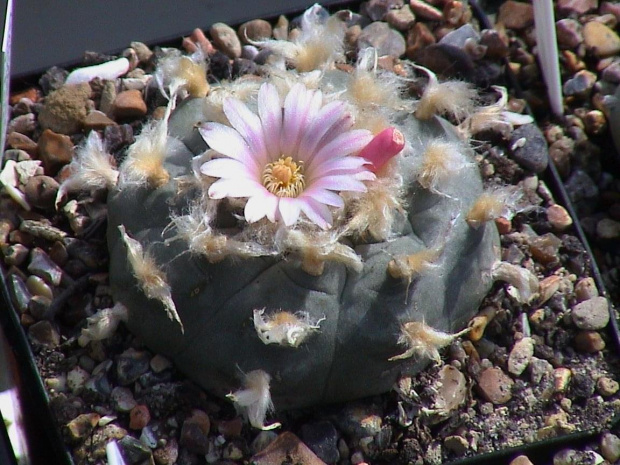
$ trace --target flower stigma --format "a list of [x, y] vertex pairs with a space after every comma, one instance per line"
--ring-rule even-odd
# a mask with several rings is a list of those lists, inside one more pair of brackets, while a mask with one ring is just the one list
[[303, 160], [297, 163], [292, 160], [292, 157], [280, 157], [277, 161], [267, 164], [263, 172], [262, 180], [266, 189], [273, 194], [279, 197], [296, 197], [304, 190], [305, 184], [303, 169]]

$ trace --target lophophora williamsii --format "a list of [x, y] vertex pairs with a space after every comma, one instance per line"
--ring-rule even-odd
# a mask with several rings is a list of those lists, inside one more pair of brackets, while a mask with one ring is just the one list
[[[504, 188], [486, 194], [467, 139], [475, 117], [478, 125], [494, 120], [510, 124], [502, 106], [476, 108], [474, 91], [463, 82], [440, 83], [430, 71], [409, 65], [409, 76], [426, 72], [429, 81], [419, 101], [411, 98], [405, 90], [409, 78], [377, 69], [374, 49], [359, 50], [357, 65], [347, 73], [335, 65], [344, 59], [343, 25], [314, 6], [303, 15], [300, 32], [293, 41], [271, 40], [254, 44], [272, 53], [262, 73], [209, 87], [205, 80], [205, 57], [198, 52], [190, 56], [170, 55], [160, 60], [155, 79], [170, 102], [163, 118], [146, 125], [117, 172], [112, 171], [98, 136], [93, 132], [76, 158], [74, 174], [60, 191], [62, 197], [81, 187], [108, 186], [110, 278], [116, 305], [91, 318], [80, 342], [107, 337], [122, 320], [149, 348], [166, 355], [183, 372], [211, 393], [233, 400], [256, 428], [269, 428], [265, 418], [271, 408], [282, 409], [353, 399], [388, 391], [402, 375], [413, 374], [440, 358], [440, 349], [462, 334], [496, 277], [513, 283], [523, 301], [530, 301], [537, 292], [537, 279], [531, 272], [499, 262], [499, 238], [493, 219], [510, 215], [517, 196]], [[455, 128], [442, 114], [462, 124]]]

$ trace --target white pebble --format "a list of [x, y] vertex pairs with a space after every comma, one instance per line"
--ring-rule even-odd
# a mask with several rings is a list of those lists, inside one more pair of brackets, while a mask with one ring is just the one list
[[90, 82], [97, 77], [103, 80], [113, 80], [127, 73], [130, 65], [127, 58], [122, 57], [116, 60], [114, 60], [97, 65], [76, 69], [71, 72], [64, 83], [70, 85]]

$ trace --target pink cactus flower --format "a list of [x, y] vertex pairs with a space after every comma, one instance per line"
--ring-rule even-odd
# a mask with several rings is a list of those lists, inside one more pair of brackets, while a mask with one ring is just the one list
[[282, 221], [287, 226], [295, 225], [302, 213], [312, 222], [324, 229], [329, 229], [333, 222], [331, 207], [342, 208], [345, 200], [337, 193], [346, 191], [366, 192], [364, 181], [375, 180], [375, 175], [369, 170], [370, 162], [356, 155], [374, 138], [368, 130], [352, 130], [353, 119], [342, 101], [334, 101], [324, 104], [322, 92], [308, 89], [301, 83], [294, 85], [286, 96], [282, 107], [277, 90], [271, 83], [264, 83], [258, 93], [258, 115], [249, 110], [245, 104], [234, 98], [226, 98], [222, 108], [232, 127], [212, 122], [206, 124], [199, 130], [207, 144], [221, 155], [203, 164], [200, 171], [205, 175], [220, 178], [209, 187], [208, 194], [212, 199], [233, 198], [248, 198], [244, 212], [246, 222], [255, 222], [265, 217], [272, 222]]

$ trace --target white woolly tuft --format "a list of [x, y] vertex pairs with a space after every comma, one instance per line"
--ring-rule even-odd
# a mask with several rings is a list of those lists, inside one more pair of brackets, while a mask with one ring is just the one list
[[387, 359], [390, 361], [394, 361], [406, 359], [415, 356], [421, 359], [429, 359], [438, 362], [441, 360], [438, 350], [447, 346], [455, 339], [467, 333], [470, 329], [468, 328], [455, 334], [449, 334], [432, 328], [424, 322], [407, 322], [402, 327], [398, 343], [407, 347], [407, 350], [401, 354]]
[[474, 135], [487, 130], [491, 130], [500, 133], [503, 137], [508, 138], [512, 131], [513, 127], [531, 123], [535, 120], [529, 115], [524, 115], [512, 112], [506, 110], [508, 101], [508, 96], [507, 91], [504, 87], [498, 86], [491, 87], [501, 95], [496, 103], [486, 106], [478, 108], [475, 113], [469, 116], [456, 128], [465, 140]]
[[435, 74], [426, 68], [416, 65], [412, 65], [414, 68], [422, 70], [429, 76], [429, 80], [425, 89], [419, 101], [414, 114], [419, 119], [426, 120], [432, 117], [447, 114], [459, 121], [463, 120], [474, 112], [476, 97], [476, 91], [471, 84], [463, 81], [447, 81], [440, 84]]
[[363, 268], [363, 263], [360, 256], [356, 254], [353, 249], [339, 242], [341, 236], [340, 233], [332, 231], [323, 231], [319, 232], [313, 231], [310, 234], [300, 230], [293, 230], [283, 227], [278, 229], [275, 238], [275, 244], [280, 253], [293, 252], [301, 258], [302, 262], [302, 269], [311, 275], [318, 276], [323, 273], [324, 263], [328, 261], [332, 261], [341, 263], [359, 273]]
[[460, 143], [450, 142], [439, 139], [432, 139], [426, 146], [420, 171], [418, 175], [418, 181], [421, 186], [437, 194], [442, 194], [441, 190], [446, 184], [454, 181], [458, 172], [468, 166], [472, 165], [463, 154], [463, 147]]
[[273, 404], [271, 398], [269, 385], [271, 378], [269, 374], [262, 370], [255, 370], [246, 374], [243, 381], [243, 388], [227, 395], [227, 396], [235, 405], [247, 418], [253, 427], [263, 430], [269, 430], [281, 427], [280, 423], [273, 423], [270, 425], [265, 425], [265, 420], [267, 413], [273, 410]]
[[264, 344], [278, 344], [284, 346], [297, 348], [311, 335], [319, 330], [319, 323], [326, 318], [322, 318], [317, 321], [312, 320], [308, 312], [299, 312], [294, 314], [286, 311], [280, 311], [264, 316], [265, 309], [257, 309], [253, 311], [253, 320], [254, 326], [259, 337]]
[[118, 228], [122, 238], [127, 248], [127, 257], [136, 278], [140, 287], [148, 298], [158, 300], [163, 304], [169, 318], [179, 324], [183, 333], [184, 328], [176, 309], [176, 307], [171, 295], [171, 290], [170, 286], [167, 282], [165, 273], [159, 269], [157, 264], [154, 259], [149, 253], [144, 251], [140, 242], [128, 236], [123, 225], [119, 225]]
[[516, 299], [520, 303], [526, 304], [532, 301], [538, 294], [540, 290], [540, 284], [538, 279], [532, 272], [525, 268], [507, 262], [499, 261], [494, 264], [492, 271], [492, 276], [494, 281], [503, 281], [508, 283], [514, 287], [515, 292], [507, 292]]
[[206, 121], [219, 123], [229, 125], [229, 122], [223, 111], [223, 102], [226, 98], [233, 97], [245, 102], [253, 96], [256, 96], [261, 85], [262, 81], [258, 79], [246, 77], [242, 77], [231, 82], [221, 84], [212, 88], [208, 96], [204, 99], [203, 108], [203, 114]]
[[83, 146], [78, 149], [69, 167], [71, 174], [60, 186], [56, 198], [55, 203], [56, 209], [68, 193], [77, 191], [101, 189], [109, 189], [113, 187], [117, 184], [119, 173], [114, 164], [114, 159], [112, 155], [108, 153], [100, 136], [96, 131], [91, 131]]
[[162, 94], [170, 100], [174, 100], [177, 94], [182, 91], [193, 97], [204, 97], [209, 91], [209, 86], [206, 79], [206, 58], [200, 46], [192, 55], [186, 56], [171, 52], [171, 54], [159, 60], [157, 68], [155, 72], [155, 79]]
[[470, 227], [477, 228], [489, 221], [501, 218], [511, 219], [517, 208], [517, 204], [523, 195], [516, 186], [509, 186], [507, 187], [495, 187], [489, 189], [479, 196], [470, 209], [466, 216], [466, 220]]
[[167, 183], [169, 179], [169, 175], [163, 165], [167, 153], [166, 149], [168, 125], [167, 117], [157, 121], [153, 121], [144, 126], [140, 134], [136, 137], [135, 141], [128, 149], [127, 157], [121, 166], [119, 184], [120, 189], [127, 187], [138, 187], [146, 185], [155, 188]]
[[99, 310], [96, 314], [87, 319], [87, 327], [82, 329], [81, 334], [78, 339], [79, 345], [83, 347], [92, 341], [104, 340], [112, 336], [115, 332], [120, 322], [127, 322], [129, 317], [128, 309], [122, 303], [117, 303], [112, 307]]
[[344, 57], [343, 41], [345, 30], [343, 23], [335, 16], [329, 17], [326, 21], [322, 20], [320, 13], [322, 7], [316, 4], [303, 13], [301, 25], [301, 33], [293, 41], [277, 40], [271, 40], [252, 42], [256, 46], [269, 50], [282, 57], [299, 72], [304, 73], [319, 69], [328, 69], [337, 61], [342, 61]]

